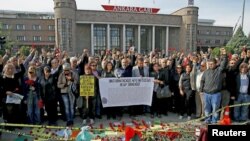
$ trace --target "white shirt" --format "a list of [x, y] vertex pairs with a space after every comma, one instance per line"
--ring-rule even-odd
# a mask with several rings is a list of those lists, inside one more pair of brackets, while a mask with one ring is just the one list
[[196, 90], [199, 91], [200, 89], [201, 80], [203, 75], [204, 71], [202, 72], [201, 73], [199, 69], [197, 72], [196, 81]]

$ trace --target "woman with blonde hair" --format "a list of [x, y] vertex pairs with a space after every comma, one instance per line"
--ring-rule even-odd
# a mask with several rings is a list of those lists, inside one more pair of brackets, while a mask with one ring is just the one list
[[28, 76], [25, 80], [25, 84], [24, 91], [27, 96], [27, 100], [26, 98], [27, 104], [27, 111], [29, 122], [29, 123], [34, 124], [40, 124], [40, 108], [42, 108], [41, 101], [41, 97], [39, 93], [39, 80], [36, 73], [36, 68], [34, 66], [30, 66], [28, 69]]
[[[0, 78], [1, 83], [2, 91], [0, 94], [1, 104], [3, 104], [3, 116], [4, 120], [8, 123], [19, 123], [20, 120], [18, 118], [20, 114], [19, 108], [21, 104], [7, 103], [6, 104], [6, 100], [7, 96], [11, 96], [15, 93], [21, 94], [21, 88], [19, 84], [18, 79], [24, 75], [25, 71], [25, 69], [21, 61], [19, 62], [21, 70], [21, 71], [17, 73], [15, 73], [15, 66], [11, 63], [7, 63], [4, 67], [3, 75]], [[8, 128], [12, 130], [14, 128]]]

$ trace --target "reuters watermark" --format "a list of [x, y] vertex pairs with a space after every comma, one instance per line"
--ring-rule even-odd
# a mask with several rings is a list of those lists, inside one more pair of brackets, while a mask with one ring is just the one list
[[237, 141], [249, 141], [250, 139], [250, 125], [209, 125], [208, 128], [208, 141], [215, 141], [223, 139], [223, 140], [225, 139], [236, 140], [237, 138]]

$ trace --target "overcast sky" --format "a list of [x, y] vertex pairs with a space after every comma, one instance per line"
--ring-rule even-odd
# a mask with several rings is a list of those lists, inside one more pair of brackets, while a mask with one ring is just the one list
[[[199, 18], [206, 19], [212, 19], [216, 20], [215, 25], [232, 26], [233, 28], [236, 24], [238, 19], [242, 14], [243, 0], [194, 0], [195, 6], [199, 6]], [[153, 7], [160, 8], [159, 13], [165, 14], [169, 14], [183, 7], [187, 6], [189, 0], [110, 0], [110, 4], [115, 5], [137, 6], [144, 7]], [[8, 10], [29, 11], [53, 12], [53, 0], [0, 0], [0, 10]], [[103, 4], [108, 4], [108, 0], [76, 0], [78, 10], [79, 9], [86, 9], [99, 10], [103, 10], [101, 6]], [[244, 29], [246, 35], [250, 32], [250, 0], [246, 0], [245, 16]], [[241, 25], [241, 19], [239, 23]]]

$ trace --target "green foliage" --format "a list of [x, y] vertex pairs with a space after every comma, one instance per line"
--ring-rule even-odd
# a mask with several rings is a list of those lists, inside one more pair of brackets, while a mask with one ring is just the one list
[[28, 46], [22, 46], [19, 50], [20, 55], [23, 56], [28, 56], [30, 52], [30, 47]]
[[234, 48], [222, 46], [223, 47], [217, 47], [212, 50], [212, 56], [215, 57], [219, 57], [220, 55], [220, 50], [221, 48], [225, 48], [227, 53], [235, 54], [233, 53], [237, 52], [237, 48]]
[[250, 31], [248, 34], [247, 41], [248, 39], [248, 44], [246, 45], [250, 46]]
[[212, 52], [212, 56], [214, 57], [218, 57], [220, 54], [220, 49], [221, 48], [217, 47], [213, 49]]
[[249, 44], [250, 42], [249, 38], [247, 38], [243, 31], [242, 27], [240, 26], [237, 30], [236, 32], [226, 46], [231, 49], [233, 49], [238, 48], [238, 49], [245, 45]]

